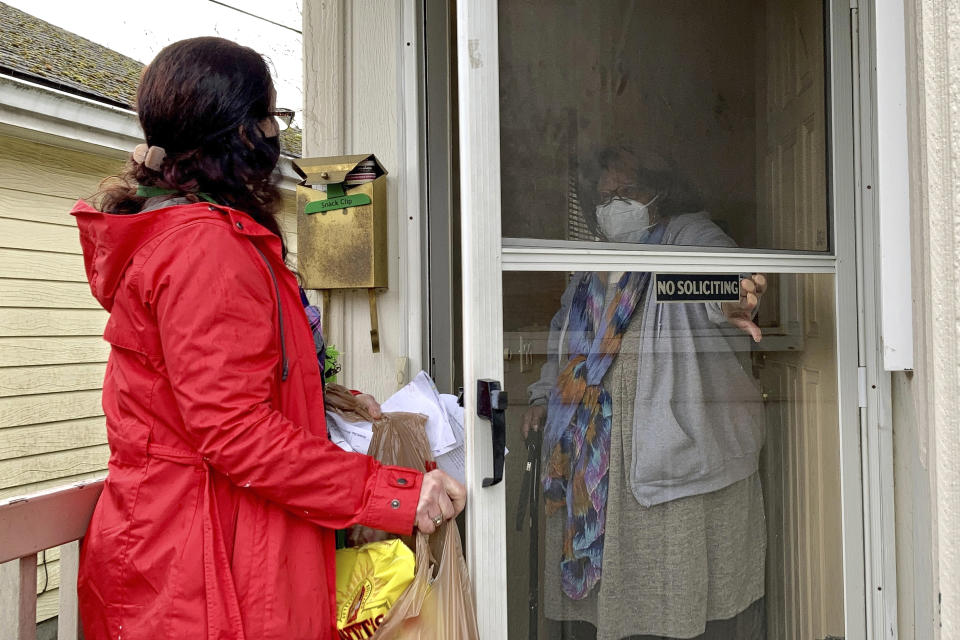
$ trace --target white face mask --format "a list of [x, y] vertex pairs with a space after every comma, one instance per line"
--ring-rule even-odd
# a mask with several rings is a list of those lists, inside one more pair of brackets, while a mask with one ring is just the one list
[[656, 200], [658, 196], [656, 196], [645, 204], [630, 199], [616, 198], [605, 204], [598, 206], [596, 210], [597, 221], [601, 231], [608, 241], [615, 242], [639, 242], [646, 231], [652, 227], [649, 208]]

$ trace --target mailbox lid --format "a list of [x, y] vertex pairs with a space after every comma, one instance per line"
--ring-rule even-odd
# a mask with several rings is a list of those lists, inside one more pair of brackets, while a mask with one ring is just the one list
[[376, 167], [377, 179], [388, 173], [374, 154], [357, 154], [328, 157], [302, 158], [292, 162], [295, 171], [302, 177], [301, 185], [321, 185], [343, 183], [347, 174], [354, 170], [361, 162], [372, 159]]

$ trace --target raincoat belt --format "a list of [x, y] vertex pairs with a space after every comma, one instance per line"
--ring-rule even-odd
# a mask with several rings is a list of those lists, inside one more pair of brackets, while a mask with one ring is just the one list
[[245, 640], [238, 597], [229, 572], [230, 564], [226, 552], [213, 483], [213, 473], [208, 461], [200, 454], [150, 442], [147, 448], [147, 457], [199, 469], [203, 475], [203, 567], [206, 586], [207, 640]]

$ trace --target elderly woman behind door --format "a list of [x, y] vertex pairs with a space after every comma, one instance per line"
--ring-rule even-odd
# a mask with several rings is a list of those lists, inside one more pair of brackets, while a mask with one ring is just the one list
[[[766, 283], [761, 274], [742, 279], [740, 303], [657, 304], [650, 273], [578, 273], [572, 278], [551, 325], [547, 362], [529, 391], [531, 404], [523, 429], [544, 427], [544, 497], [547, 507], [544, 599], [547, 618], [566, 621], [565, 638], [698, 638], [714, 640], [755, 640], [763, 636], [764, 563], [766, 539], [758, 460], [764, 437], [761, 396], [741, 359], [762, 336], [752, 317]], [[608, 150], [600, 157], [594, 226], [607, 241], [650, 244], [731, 247], [734, 243], [707, 215], [666, 158], [620, 147]]]

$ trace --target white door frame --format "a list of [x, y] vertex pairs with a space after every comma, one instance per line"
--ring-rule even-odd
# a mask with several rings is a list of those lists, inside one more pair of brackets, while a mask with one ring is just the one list
[[[865, 88], [855, 81], [871, 55], [857, 39], [860, 17], [847, 1], [831, 3], [829, 30], [830, 160], [829, 175], [834, 253], [826, 254], [736, 251], [693, 252], [679, 248], [618, 248], [586, 243], [501, 240], [500, 219], [499, 81], [497, 3], [486, 0], [460, 0], [457, 4], [457, 44], [463, 283], [463, 331], [468, 493], [467, 536], [468, 561], [477, 596], [480, 631], [482, 638], [502, 638], [507, 631], [507, 592], [505, 558], [505, 510], [503, 485], [483, 489], [480, 484], [492, 465], [489, 423], [476, 418], [475, 381], [480, 378], [503, 380], [503, 348], [502, 271], [681, 269], [686, 272], [736, 272], [762, 269], [785, 273], [835, 273], [839, 415], [840, 425], [845, 621], [846, 638], [890, 638], [896, 635], [896, 589], [892, 515], [892, 461], [889, 434], [882, 434], [884, 385], [878, 379], [874, 393], [864, 394], [866, 382], [876, 380], [876, 333], [861, 329], [865, 309], [873, 309], [875, 289], [864, 283], [864, 264], [875, 265], [876, 255], [864, 251], [863, 237], [871, 237], [875, 207], [862, 180], [873, 170], [861, 150], [873, 148], [874, 139], [858, 114]], [[869, 401], [874, 403], [873, 413], [860, 409]]]
[[505, 557], [506, 509], [503, 483], [483, 489], [481, 482], [492, 467], [491, 429], [489, 423], [476, 417], [476, 380], [486, 378], [503, 381], [503, 364], [500, 197], [499, 92], [497, 3], [490, 0], [459, 0], [457, 4], [457, 49], [460, 174], [461, 240], [463, 287], [463, 346], [466, 470], [468, 499], [466, 556], [478, 605], [478, 624], [481, 639], [506, 638], [507, 620], [507, 587]]
[[[851, 24], [854, 79], [854, 113], [858, 115], [854, 146], [857, 187], [857, 261], [861, 397], [862, 474], [864, 487], [865, 579], [870, 597], [867, 602], [868, 637], [892, 640], [898, 636], [898, 623], [891, 376], [887, 367], [892, 360], [884, 350], [892, 344], [899, 349], [913, 338], [909, 326], [890, 321], [890, 314], [881, 310], [884, 296], [892, 296], [899, 306], [909, 308], [901, 301], [909, 299], [910, 271], [909, 242], [905, 255], [891, 255], [890, 228], [885, 231], [878, 199], [880, 171], [878, 160], [881, 134], [878, 127], [877, 66], [877, 3], [867, 2], [858, 5], [851, 1]], [[889, 28], [903, 33], [905, 28], [902, 2], [884, 3], [884, 21]], [[885, 181], [883, 192], [897, 191], [905, 185]], [[899, 355], [900, 363], [909, 364], [913, 356], [911, 343], [908, 355]], [[892, 269], [903, 272], [890, 286]], [[883, 134], [897, 138], [898, 133], [888, 127]], [[884, 204], [894, 206], [901, 203], [895, 196]], [[883, 41], [885, 47], [895, 46], [892, 42]], [[897, 178], [906, 181], [908, 177], [905, 173]], [[892, 331], [897, 335], [884, 339]], [[895, 242], [902, 242], [902, 233]]]

